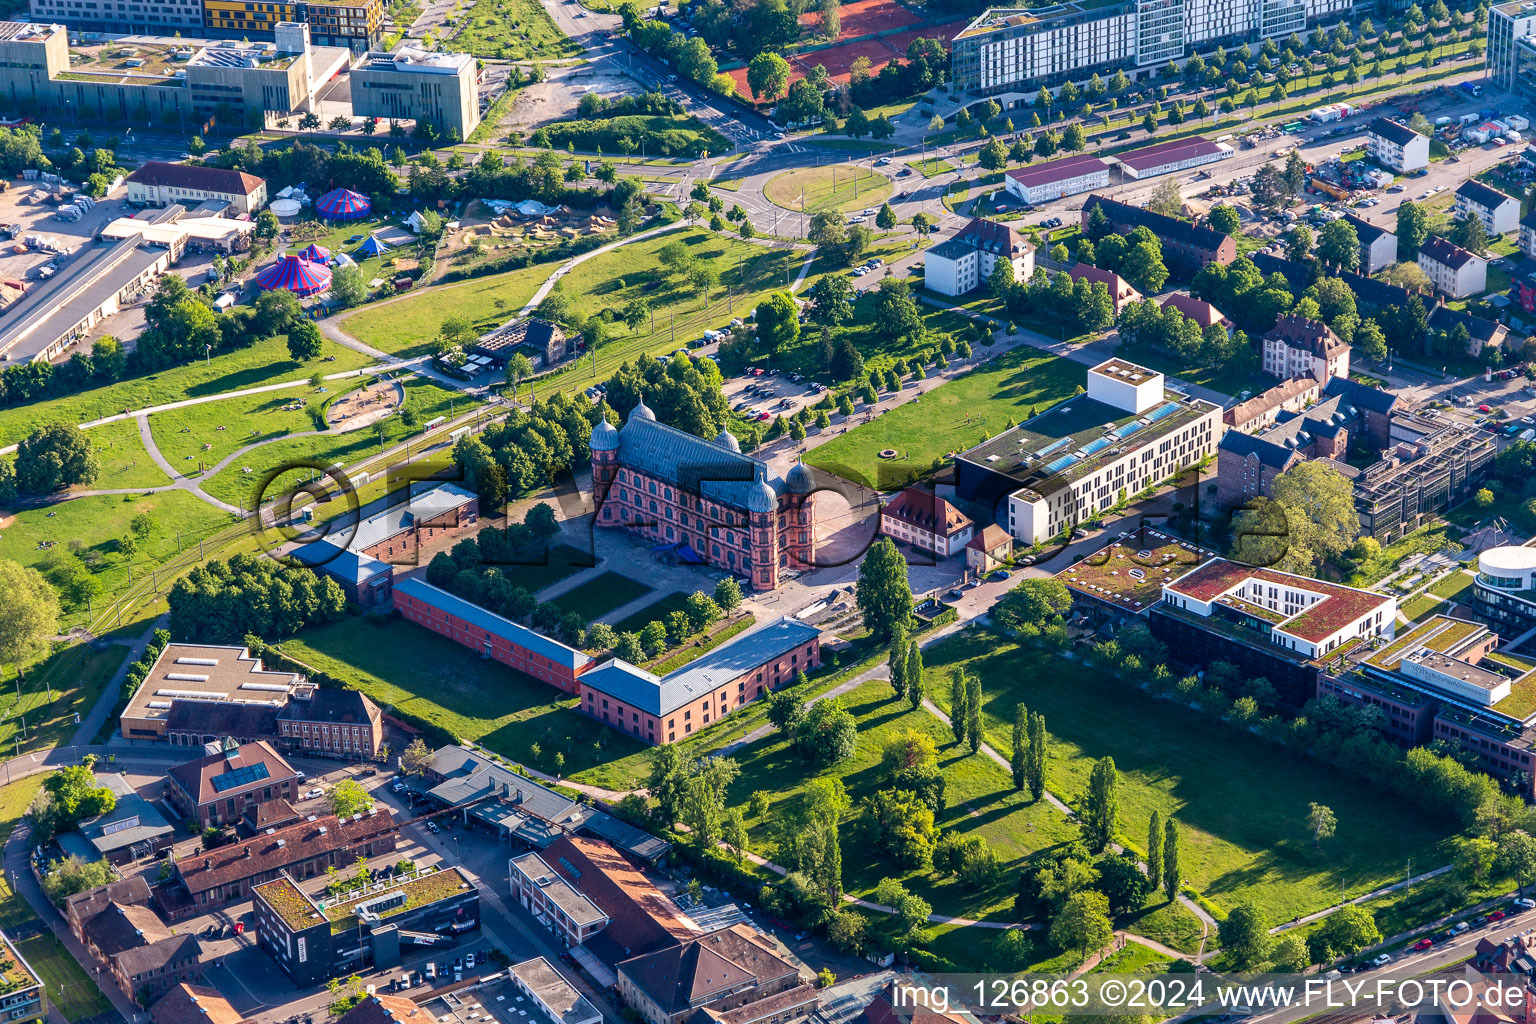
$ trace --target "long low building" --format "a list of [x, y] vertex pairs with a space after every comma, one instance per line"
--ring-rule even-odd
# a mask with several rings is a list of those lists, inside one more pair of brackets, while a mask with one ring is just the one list
[[1122, 173], [1127, 179], [1141, 180], [1202, 166], [1231, 158], [1235, 152], [1232, 146], [1223, 142], [1215, 142], [1199, 136], [1161, 143], [1110, 156], [1108, 160], [1121, 166]]
[[415, 577], [395, 585], [395, 605], [403, 617], [568, 693], [578, 694], [582, 711], [650, 744], [671, 743], [793, 679], [796, 671], [810, 671], [820, 665], [819, 629], [785, 618], [733, 638], [664, 678], [615, 657], [600, 663], [587, 654], [501, 616]]
[[1082, 154], [1010, 170], [1005, 175], [1005, 188], [1008, 193], [1028, 203], [1035, 204], [1109, 186], [1110, 165], [1097, 157]]

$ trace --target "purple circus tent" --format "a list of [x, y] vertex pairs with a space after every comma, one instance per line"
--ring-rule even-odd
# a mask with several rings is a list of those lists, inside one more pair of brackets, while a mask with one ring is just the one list
[[330, 258], [331, 254], [328, 249], [313, 243], [298, 253], [300, 259], [313, 263], [326, 263]]
[[260, 272], [254, 280], [264, 290], [287, 289], [301, 296], [313, 295], [327, 290], [331, 283], [331, 270], [320, 264], [312, 263], [293, 255], [284, 255], [273, 265]]
[[366, 196], [344, 189], [336, 189], [321, 196], [314, 202], [314, 208], [319, 215], [327, 219], [341, 221], [359, 219], [367, 216], [371, 209], [371, 202]]

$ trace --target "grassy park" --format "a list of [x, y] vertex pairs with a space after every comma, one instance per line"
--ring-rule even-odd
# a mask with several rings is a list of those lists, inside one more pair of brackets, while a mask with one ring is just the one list
[[636, 612], [614, 624], [614, 628], [619, 632], [633, 632], [637, 633], [652, 621], [664, 621], [671, 612], [685, 610], [687, 594], [677, 591], [666, 595], [647, 605]]
[[[1070, 801], [1085, 791], [1093, 760], [1112, 755], [1120, 773], [1119, 802], [1122, 834], [1136, 848], [1144, 846], [1148, 819], [1153, 808], [1177, 821], [1182, 831], [1181, 867], [1188, 884], [1223, 909], [1251, 900], [1278, 923], [1401, 879], [1406, 864], [1440, 864], [1450, 859], [1442, 841], [1454, 830], [1324, 764], [1240, 734], [1169, 701], [1158, 700], [1063, 657], [1026, 650], [977, 629], [948, 639], [927, 652], [925, 662], [942, 679], [960, 664], [981, 676], [987, 744], [1008, 757], [1014, 708], [1020, 703], [1044, 714], [1049, 735], [1047, 775], [1049, 789]], [[1315, 850], [1303, 826], [1310, 801], [1333, 809], [1339, 829], [1323, 850]], [[937, 704], [948, 706], [947, 684], [928, 686]]]
[[[121, 644], [108, 644], [98, 650], [87, 644], [77, 644], [60, 650], [29, 667], [19, 685], [13, 667], [0, 672], [0, 753], [9, 758], [25, 751], [69, 745], [78, 726], [73, 722], [76, 712], [83, 719], [100, 696], [108, 682], [127, 659], [131, 649]], [[24, 721], [25, 735], [21, 735]]]
[[148, 375], [133, 378], [74, 395], [44, 400], [0, 410], [0, 447], [18, 442], [41, 422], [88, 422], [125, 411], [289, 380], [301, 382], [314, 372], [329, 374], [372, 364], [368, 357], [324, 339], [321, 357], [334, 356], [334, 361], [299, 363], [289, 356], [284, 338], [269, 338], [250, 346]]
[[[824, 772], [842, 780], [854, 807], [841, 829], [845, 888], [852, 894], [868, 897], [882, 877], [899, 877], [909, 889], [930, 902], [937, 912], [980, 920], [1016, 921], [1013, 905], [1018, 871], [1033, 853], [1073, 838], [1077, 832], [1058, 811], [1014, 790], [1008, 772], [989, 759], [954, 744], [947, 726], [927, 712], [894, 700], [890, 684], [880, 679], [859, 686], [843, 698], [860, 725], [855, 755]], [[885, 743], [910, 730], [932, 735], [939, 747], [939, 763], [946, 780], [947, 811], [934, 823], [948, 831], [984, 837], [997, 854], [1003, 869], [994, 885], [970, 890], [955, 878], [941, 877], [930, 869], [907, 871], [871, 854], [877, 840], [858, 811], [860, 800], [881, 788], [879, 765]], [[748, 819], [755, 850], [772, 850], [775, 823], [794, 820], [801, 794], [815, 774], [777, 733], [734, 754], [742, 770], [730, 793], [730, 804], [745, 807], [752, 791], [761, 790], [770, 795], [770, 809], [762, 819]]]
[[131, 520], [140, 513], [148, 514], [153, 524], [149, 539], [140, 543], [134, 561], [140, 573], [178, 551], [178, 531], [184, 545], [196, 544], [197, 539], [230, 524], [230, 517], [186, 491], [169, 491], [145, 495], [89, 496], [16, 512], [0, 531], [0, 556], [34, 568], [45, 566], [53, 545], [69, 546], [78, 540], [82, 559], [100, 559], [101, 567], [96, 575], [109, 593], [127, 582], [128, 564], [116, 545], [128, 533]]
[[[372, 376], [324, 383], [322, 393], [307, 384], [280, 391], [232, 397], [224, 400], [155, 413], [149, 417], [152, 435], [163, 456], [185, 476], [192, 476], [245, 446], [315, 429], [308, 409], [323, 409], [328, 402], [372, 380]], [[300, 400], [308, 403], [307, 407], [297, 407]]]
[[[1082, 382], [1082, 366], [1023, 345], [1002, 354], [917, 399], [911, 400], [808, 452], [807, 463], [850, 479], [874, 482], [880, 490], [895, 489], [932, 470], [934, 460], [968, 448], [1002, 431], [1006, 426], [1071, 395]], [[878, 452], [894, 448], [899, 456], [891, 461], [878, 459]]]
[[834, 164], [825, 166], [788, 170], [768, 180], [763, 193], [771, 203], [789, 210], [802, 211], [809, 214], [826, 210], [849, 211], [878, 206], [891, 196], [891, 180], [879, 172], [849, 165]]
[[[275, 440], [247, 453], [207, 480], [202, 486], [208, 493], [231, 503], [250, 504], [268, 475], [287, 466], [315, 462], [323, 466], [350, 465], [419, 433], [423, 424], [437, 417], [463, 413], [474, 407], [475, 401], [459, 392], [447, 390], [421, 378], [410, 377], [403, 380], [407, 404], [417, 415], [417, 427], [407, 427], [399, 415], [391, 416], [363, 429], [335, 434], [328, 433]], [[309, 470], [289, 471], [292, 479], [297, 480], [309, 474]], [[264, 492], [269, 495], [275, 493], [280, 481], [274, 479]]]
[[89, 487], [97, 490], [134, 488], [147, 488], [169, 485], [171, 480], [151, 457], [139, 433], [137, 420], [129, 419], [91, 428], [87, 437], [96, 453], [100, 469], [97, 478]]
[[462, 26], [453, 39], [454, 47], [483, 57], [519, 60], [578, 56], [582, 49], [563, 34], [537, 0], [478, 0], [462, 20]]
[[410, 357], [429, 352], [443, 322], [453, 316], [463, 316], [478, 325], [510, 319], [525, 304], [554, 269], [552, 265], [540, 265], [460, 283], [433, 286], [400, 299], [373, 304], [341, 320], [342, 329], [371, 347], [395, 355]]
[[[517, 761], [529, 760], [530, 745], [540, 744], [545, 758], [535, 766], [550, 770], [553, 753], [564, 753], [566, 773], [573, 773], [610, 760], [640, 752], [641, 746], [574, 710], [577, 700], [542, 682], [485, 659], [460, 644], [400, 619], [381, 622], [359, 617], [347, 617], [337, 622], [307, 629], [281, 645], [285, 654], [355, 685], [378, 702], [424, 718], [465, 739], [472, 740]], [[401, 649], [413, 652], [409, 660], [399, 657]]]

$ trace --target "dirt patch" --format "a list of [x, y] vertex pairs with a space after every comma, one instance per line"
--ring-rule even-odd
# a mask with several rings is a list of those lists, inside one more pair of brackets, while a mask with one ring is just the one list
[[380, 381], [342, 396], [329, 405], [326, 417], [329, 426], [339, 432], [357, 429], [367, 426], [388, 415], [401, 406], [404, 398], [403, 387], [396, 382]]
[[559, 121], [575, 120], [579, 117], [577, 106], [582, 96], [591, 91], [613, 98], [636, 94], [641, 91], [635, 80], [626, 74], [588, 65], [579, 67], [551, 69], [545, 81], [524, 86], [519, 91], [510, 110], [500, 123], [503, 129], [530, 132], [542, 126]]
[[0, 513], [0, 530], [8, 527], [14, 523], [15, 519], [14, 515], [11, 515]]

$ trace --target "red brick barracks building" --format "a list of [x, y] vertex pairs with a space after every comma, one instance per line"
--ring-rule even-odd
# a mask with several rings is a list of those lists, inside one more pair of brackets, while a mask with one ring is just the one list
[[581, 710], [651, 744], [671, 743], [793, 679], [797, 671], [819, 666], [819, 629], [785, 618], [741, 634], [663, 678], [616, 658], [599, 663], [588, 655], [413, 577], [395, 586], [395, 605], [405, 618], [581, 699]]
[[598, 525], [627, 528], [660, 545], [674, 547], [681, 560], [696, 559], [748, 578], [754, 590], [776, 590], [784, 569], [810, 566], [814, 547], [813, 474], [798, 463], [783, 480], [769, 474], [766, 463], [741, 453], [736, 439], [726, 430], [712, 442], [656, 421], [654, 414], [641, 400], [630, 413], [622, 429], [600, 421], [590, 435], [593, 485]]

